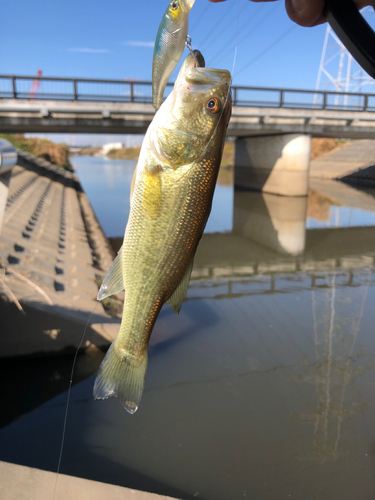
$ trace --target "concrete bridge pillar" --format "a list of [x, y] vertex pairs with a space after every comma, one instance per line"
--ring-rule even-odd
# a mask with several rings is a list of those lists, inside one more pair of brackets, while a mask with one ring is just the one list
[[256, 190], [279, 195], [292, 196], [306, 196], [308, 192], [308, 178], [311, 144], [311, 136], [298, 134], [285, 134], [281, 135], [262, 136], [243, 138], [237, 138], [235, 145], [235, 187]]

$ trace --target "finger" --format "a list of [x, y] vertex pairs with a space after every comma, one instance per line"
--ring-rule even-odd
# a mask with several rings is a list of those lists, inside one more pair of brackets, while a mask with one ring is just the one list
[[322, 13], [325, 5], [324, 0], [285, 0], [285, 6], [287, 13], [291, 20], [302, 26], [309, 27], [316, 26], [317, 24], [321, 24], [326, 21]]

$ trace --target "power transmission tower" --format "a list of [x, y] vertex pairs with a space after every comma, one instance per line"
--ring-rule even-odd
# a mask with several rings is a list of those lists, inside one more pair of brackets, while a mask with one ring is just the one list
[[[328, 24], [325, 36], [320, 64], [315, 90], [328, 90], [336, 92], [359, 93], [375, 93], [375, 82], [359, 65], [347, 50], [330, 26]], [[375, 23], [374, 9], [371, 7], [367, 7], [360, 12], [372, 28]], [[335, 105], [346, 105], [355, 104], [355, 97], [345, 96], [341, 98], [335, 95]]]

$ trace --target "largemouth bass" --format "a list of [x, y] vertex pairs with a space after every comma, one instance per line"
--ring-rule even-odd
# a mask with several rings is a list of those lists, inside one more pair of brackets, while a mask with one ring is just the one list
[[200, 68], [191, 54], [185, 60], [172, 91], [155, 116], [145, 136], [133, 180], [130, 212], [123, 245], [103, 282], [98, 296], [100, 300], [125, 288], [124, 310], [119, 334], [108, 351], [101, 365], [94, 386], [94, 399], [102, 399], [116, 395], [128, 412], [134, 413], [137, 409], [142, 395], [147, 364], [147, 348], [154, 324], [164, 303], [168, 302], [177, 315], [187, 291], [195, 253], [209, 215], [231, 110], [230, 84], [231, 76], [228, 71], [204, 68], [204, 59], [198, 50], [194, 52]]
[[156, 110], [159, 109], [162, 102], [164, 91], [170, 76], [181, 58], [185, 45], [188, 28], [188, 17], [195, 0], [172, 0], [169, 4], [160, 24], [157, 35], [154, 49], [152, 79], [152, 91], [153, 105]]

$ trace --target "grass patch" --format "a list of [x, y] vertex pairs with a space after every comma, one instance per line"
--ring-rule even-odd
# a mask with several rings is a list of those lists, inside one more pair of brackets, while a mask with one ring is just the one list
[[347, 140], [330, 138], [312, 138], [311, 143], [311, 154], [310, 159], [313, 160], [333, 151], [340, 149], [342, 147], [347, 145], [351, 141]]
[[141, 147], [128, 147], [130, 148], [113, 149], [108, 152], [107, 156], [112, 159], [131, 160], [138, 160], [139, 155]]
[[99, 147], [95, 148], [82, 148], [78, 150], [73, 153], [71, 153], [71, 156], [93, 156], [97, 154], [102, 149]]
[[228, 167], [233, 167], [234, 165], [235, 148], [235, 144], [233, 140], [231, 140], [225, 142], [223, 154], [221, 163], [221, 167], [227, 168]]
[[57, 144], [46, 139], [34, 138], [25, 138], [23, 134], [0, 134], [0, 138], [7, 140], [17, 148], [37, 157], [42, 158], [59, 167], [69, 171], [73, 171], [72, 165], [70, 164], [69, 157], [69, 147], [65, 144]]

